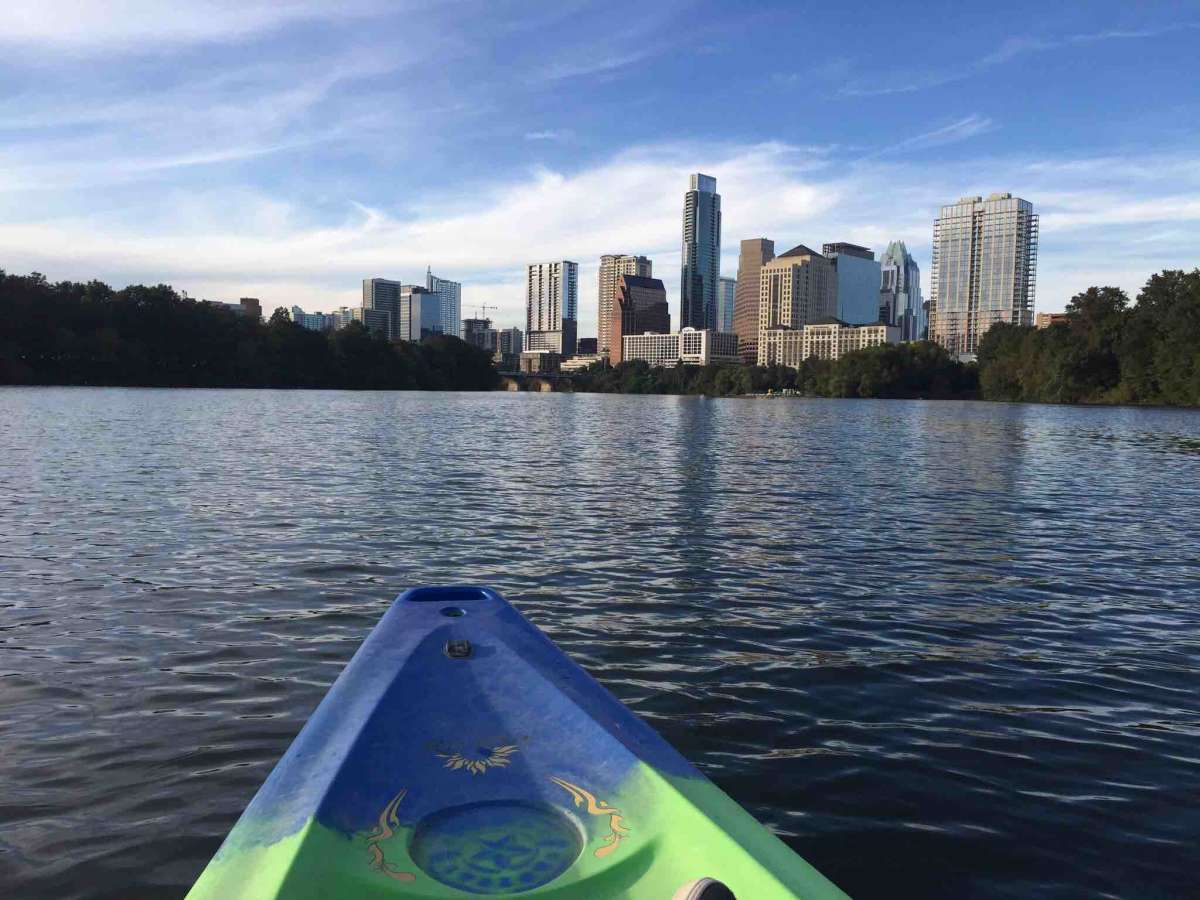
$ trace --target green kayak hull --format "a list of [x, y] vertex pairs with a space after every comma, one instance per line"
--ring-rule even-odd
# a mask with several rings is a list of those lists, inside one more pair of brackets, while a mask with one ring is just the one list
[[187, 896], [192, 900], [358, 900], [487, 896], [605, 900], [670, 900], [681, 885], [703, 877], [719, 879], [741, 900], [830, 899], [846, 896], [681, 757], [666, 742], [570, 660], [494, 591], [474, 587], [418, 588], [401, 596], [364, 643], [252, 801]]

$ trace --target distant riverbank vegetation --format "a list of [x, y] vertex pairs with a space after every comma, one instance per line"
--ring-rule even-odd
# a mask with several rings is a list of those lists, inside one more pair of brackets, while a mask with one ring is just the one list
[[392, 343], [356, 324], [328, 333], [305, 330], [279, 308], [267, 322], [239, 314], [225, 306], [193, 300], [166, 286], [133, 286], [117, 291], [102, 283], [48, 282], [42, 275], [16, 276], [0, 271], [0, 384], [105, 385], [113, 386], [491, 390], [499, 381], [489, 355], [455, 337], [437, 336], [418, 343]]
[[575, 377], [575, 390], [626, 393], [699, 394], [725, 396], [790, 391], [808, 397], [969, 399], [1080, 404], [1128, 404], [1200, 406], [1200, 271], [1165, 271], [1151, 277], [1133, 305], [1122, 290], [1110, 287], [1092, 287], [1070, 299], [1063, 320], [1044, 329], [1000, 324], [988, 330], [979, 344], [978, 363], [960, 363], [935, 344], [927, 342], [882, 346], [848, 354], [837, 360], [806, 359], [799, 369], [726, 366], [654, 368], [635, 360], [609, 369], [598, 363]]
[[702, 394], [710, 396], [734, 396], [789, 391], [809, 397], [970, 399], [978, 397], [977, 367], [953, 360], [944, 349], [927, 341], [907, 344], [887, 345], [848, 354], [837, 360], [806, 359], [798, 369], [782, 366], [683, 366], [675, 368], [652, 368], [643, 361], [629, 361], [610, 368], [598, 363], [574, 376], [574, 390], [613, 393], [656, 394]]

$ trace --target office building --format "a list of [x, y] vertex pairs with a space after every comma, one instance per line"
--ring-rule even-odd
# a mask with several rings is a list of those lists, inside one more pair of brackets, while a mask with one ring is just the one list
[[391, 314], [388, 310], [363, 307], [349, 310], [349, 317], [350, 321], [359, 323], [370, 332], [390, 339], [393, 331]]
[[1065, 313], [1037, 313], [1035, 317], [1035, 324], [1037, 329], [1044, 329], [1059, 324], [1068, 324], [1070, 320], [1069, 315]]
[[462, 338], [466, 343], [493, 354], [497, 351], [499, 333], [491, 327], [491, 320], [486, 318], [470, 318], [462, 320]]
[[832, 316], [837, 307], [837, 283], [836, 272], [828, 259], [804, 245], [798, 245], [785, 253], [763, 264], [760, 271], [760, 296], [757, 365], [773, 365], [779, 360], [763, 343], [767, 332], [774, 329], [801, 330], [804, 325]]
[[850, 324], [865, 324], [879, 321], [881, 266], [870, 249], [849, 243], [824, 243], [822, 253], [833, 265], [837, 279], [837, 308], [836, 317]]
[[291, 320], [307, 330], [320, 331], [332, 330], [337, 327], [335, 316], [330, 314], [318, 313], [306, 313], [299, 307], [294, 305], [291, 309]]
[[740, 352], [743, 362], [751, 366], [757, 362], [757, 343], [759, 326], [760, 272], [762, 265], [774, 258], [774, 241], [763, 238], [755, 238], [741, 241], [735, 296], [733, 331], [738, 335]]
[[578, 338], [576, 345], [576, 354], [590, 355], [598, 353], [598, 338]]
[[679, 332], [663, 334], [655, 333], [624, 335], [622, 353], [626, 361], [643, 360], [653, 367], [673, 367], [678, 365], [739, 364], [740, 360], [736, 335], [686, 327]]
[[[613, 306], [619, 280], [622, 275], [629, 275], [652, 278], [652, 262], [647, 257], [641, 256], [613, 254], [601, 255], [599, 274], [598, 310], [598, 352], [605, 353], [610, 350]], [[579, 348], [578, 353], [588, 352]]]
[[577, 293], [578, 263], [564, 260], [528, 265], [527, 270], [525, 351], [551, 351], [567, 358], [575, 353], [577, 334]]
[[681, 307], [680, 326], [713, 330], [717, 327], [717, 302], [721, 241], [721, 197], [716, 192], [716, 178], [697, 173], [690, 176], [690, 186], [684, 201], [681, 282]]
[[625, 336], [650, 332], [665, 334], [670, 332], [670, 319], [665, 287], [660, 279], [623, 275], [619, 280], [615, 297], [611, 328], [612, 343], [608, 356], [611, 363], [617, 366], [624, 358], [624, 347], [623, 340]]
[[362, 308], [385, 311], [389, 314], [392, 330], [388, 336], [393, 339], [399, 339], [400, 311], [400, 291], [403, 286], [400, 282], [381, 278], [372, 278], [362, 280]]
[[920, 282], [920, 269], [901, 241], [892, 241], [888, 246], [881, 261], [881, 275], [879, 305], [879, 320], [900, 329], [900, 340], [906, 342], [926, 339], [928, 322]]
[[427, 266], [426, 289], [438, 296], [442, 320], [441, 333], [461, 337], [461, 283], [442, 278], [432, 275], [431, 268]]
[[523, 350], [523, 332], [518, 327], [511, 327], [499, 331], [497, 337], [497, 352], [506, 355], [519, 355]]
[[440, 295], [418, 285], [401, 285], [398, 300], [399, 327], [394, 330], [396, 339], [415, 342], [434, 335], [443, 333], [444, 321]]
[[998, 321], [1030, 327], [1034, 321], [1038, 219], [1031, 203], [1007, 193], [993, 193], [986, 198], [971, 195], [943, 208], [934, 224], [929, 327], [929, 338], [960, 358], [974, 356], [983, 333]]
[[760, 337], [760, 354], [771, 364], [798, 367], [802, 361], [811, 357], [820, 359], [835, 360], [848, 353], [866, 348], [899, 342], [899, 328], [881, 323], [861, 325], [848, 324], [831, 316], [797, 329], [773, 329], [764, 331]]
[[737, 282], [736, 278], [721, 276], [718, 283], [717, 307], [716, 320], [718, 331], [724, 333], [733, 333], [733, 320], [736, 297], [736, 290]]
[[496, 334], [496, 348], [494, 352], [494, 360], [499, 368], [504, 371], [518, 370], [520, 357], [523, 350], [523, 333], [519, 328], [511, 327], [506, 329], [499, 330]]

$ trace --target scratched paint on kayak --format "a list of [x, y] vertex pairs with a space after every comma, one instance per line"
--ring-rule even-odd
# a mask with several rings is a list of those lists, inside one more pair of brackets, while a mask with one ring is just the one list
[[[400, 596], [370, 635], [259, 791], [189, 894], [190, 898], [459, 897], [466, 895], [668, 899], [680, 884], [701, 876], [718, 877], [743, 898], [844, 897], [842, 893], [726, 796], [493, 591], [466, 587], [416, 589]], [[469, 641], [469, 656], [454, 659], [449, 647]]]

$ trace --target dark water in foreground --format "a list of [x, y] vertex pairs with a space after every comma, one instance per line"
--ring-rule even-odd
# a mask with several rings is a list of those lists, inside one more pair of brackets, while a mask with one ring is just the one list
[[908, 402], [711, 400], [661, 397], [0, 389], [0, 897], [179, 898], [394, 594], [412, 584], [467, 581], [495, 585], [615, 693], [827, 875], [857, 897], [1180, 897], [1200, 894], [1200, 678], [1200, 413]]

